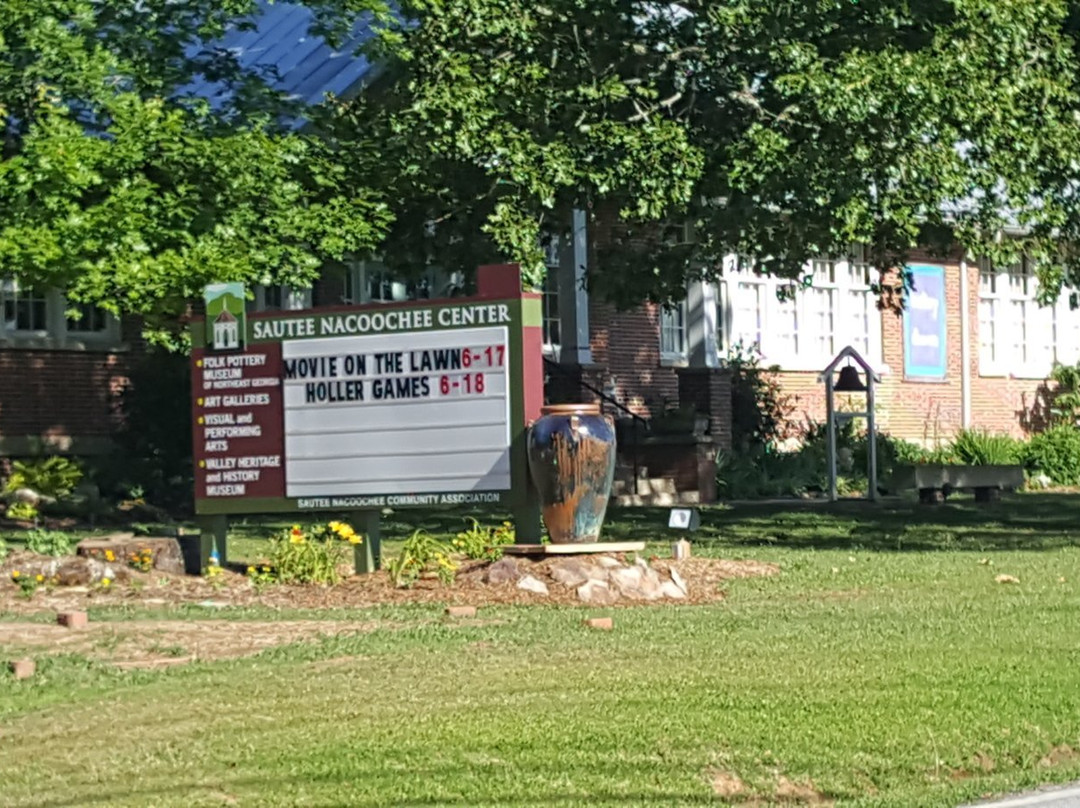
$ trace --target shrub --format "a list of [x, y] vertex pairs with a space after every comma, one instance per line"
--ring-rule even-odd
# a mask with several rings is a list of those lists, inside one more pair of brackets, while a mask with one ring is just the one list
[[754, 348], [738, 343], [729, 352], [726, 358], [726, 365], [731, 372], [732, 418], [732, 444], [741, 452], [755, 445], [774, 445], [777, 440], [787, 437], [787, 425], [793, 409], [791, 398], [783, 394], [774, 368], [763, 368], [760, 364], [760, 353]]
[[951, 445], [951, 453], [959, 463], [970, 465], [1007, 465], [1021, 462], [1023, 447], [1022, 442], [1006, 435], [996, 435], [983, 431], [965, 429], [958, 432]]
[[52, 456], [47, 458], [12, 462], [12, 472], [5, 485], [5, 491], [12, 492], [22, 488], [28, 488], [41, 495], [56, 498], [70, 494], [82, 479], [83, 473], [77, 463], [69, 458], [58, 456]]
[[268, 586], [276, 582], [276, 577], [272, 567], [267, 564], [261, 564], [248, 566], [246, 572], [248, 578], [256, 592], [260, 592]]
[[17, 502], [10, 505], [5, 512], [6, 518], [16, 521], [35, 522], [39, 515], [38, 509], [33, 505], [27, 502]]
[[1050, 413], [1053, 422], [1067, 424], [1071, 426], [1080, 426], [1080, 365], [1055, 365], [1051, 373], [1051, 378], [1057, 385], [1051, 394]]
[[496, 528], [481, 526], [478, 520], [472, 517], [467, 517], [467, 521], [472, 523], [468, 529], [458, 533], [452, 543], [454, 549], [471, 559], [484, 559], [494, 561], [502, 557], [503, 553], [501, 546], [514, 543], [515, 538], [515, 531], [512, 522], [504, 522]]
[[[828, 447], [826, 425], [809, 421], [804, 427], [802, 444], [797, 451], [779, 452], [768, 446], [753, 446], [747, 451], [728, 454], [719, 452], [717, 460], [717, 485], [722, 495], [730, 499], [750, 499], [760, 497], [796, 496], [826, 491], [828, 483]], [[853, 420], [837, 426], [838, 467], [837, 490], [841, 496], [867, 491], [869, 439], [866, 432], [857, 432]], [[900, 466], [922, 463], [951, 461], [951, 449], [927, 450], [913, 443], [878, 432], [877, 437], [877, 467], [879, 484], [887, 484], [890, 475]]]
[[187, 356], [155, 347], [145, 354], [129, 374], [129, 382], [118, 397], [121, 427], [115, 437], [119, 449], [97, 468], [97, 482], [110, 493], [127, 495], [132, 488], [141, 489], [146, 499], [160, 506], [184, 512], [191, 507], [193, 481], [190, 370]]
[[400, 554], [387, 562], [386, 568], [394, 586], [400, 588], [410, 588], [424, 573], [435, 573], [444, 584], [452, 582], [457, 569], [457, 564], [451, 556], [453, 548], [422, 530], [417, 530], [404, 543]]
[[69, 535], [61, 531], [54, 531], [42, 529], [35, 529], [28, 532], [26, 538], [26, 548], [35, 554], [59, 557], [71, 554], [73, 547], [73, 541]]
[[1025, 463], [1030, 469], [1044, 473], [1057, 485], [1080, 486], [1080, 430], [1070, 424], [1061, 423], [1034, 436], [1025, 448]]
[[44, 575], [23, 574], [18, 570], [11, 571], [11, 581], [19, 588], [21, 596], [27, 599], [32, 598], [37, 589], [46, 583]]
[[361, 543], [362, 539], [347, 523], [334, 521], [324, 525], [312, 526], [306, 531], [295, 525], [271, 541], [270, 565], [278, 581], [285, 583], [310, 584], [337, 584], [341, 579], [339, 567], [345, 559], [348, 545]]
[[136, 552], [130, 554], [127, 561], [129, 566], [142, 572], [149, 572], [154, 567], [154, 555], [152, 550], [147, 547], [142, 547]]

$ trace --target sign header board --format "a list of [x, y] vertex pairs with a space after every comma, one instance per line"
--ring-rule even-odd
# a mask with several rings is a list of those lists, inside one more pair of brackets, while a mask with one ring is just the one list
[[196, 472], [196, 513], [211, 514], [335, 510], [483, 503], [512, 505], [527, 486], [524, 436], [527, 423], [538, 416], [543, 393], [539, 296], [521, 294], [517, 267], [485, 267], [479, 272], [479, 297], [405, 304], [276, 312], [249, 316], [239, 350], [200, 323], [193, 324], [193, 402]]

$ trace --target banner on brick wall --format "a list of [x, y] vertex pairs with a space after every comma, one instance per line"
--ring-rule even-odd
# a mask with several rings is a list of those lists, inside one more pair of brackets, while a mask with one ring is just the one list
[[944, 266], [916, 265], [910, 267], [914, 288], [907, 294], [903, 318], [904, 332], [904, 378], [913, 379], [942, 380], [946, 377], [947, 344], [946, 339], [946, 318], [945, 275]]

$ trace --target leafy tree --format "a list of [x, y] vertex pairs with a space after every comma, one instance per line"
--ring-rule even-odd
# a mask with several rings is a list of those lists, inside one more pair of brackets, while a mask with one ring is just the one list
[[[294, 125], [307, 112], [272, 89], [266, 77], [242, 71], [235, 55], [208, 45], [231, 25], [249, 25], [259, 4], [253, 0], [0, 0], [0, 210], [0, 275], [13, 276], [26, 286], [64, 288], [71, 300], [98, 305], [114, 313], [139, 313], [153, 325], [172, 323], [207, 281], [232, 280], [254, 283], [310, 283], [325, 260], [369, 249], [384, 233], [390, 213], [367, 184], [344, 184], [337, 158], [322, 141]], [[341, 34], [362, 11], [386, 12], [378, 0], [309, 0], [326, 35]], [[198, 97], [193, 87], [213, 81], [214, 99]]]
[[[558, 227], [571, 205], [586, 206], [602, 225], [602, 254], [589, 283], [622, 303], [681, 293], [687, 278], [715, 273], [725, 252], [752, 256], [758, 271], [799, 279], [807, 257], [843, 253], [852, 242], [867, 243], [880, 266], [900, 266], [913, 246], [956, 244], [1003, 262], [1022, 250], [1038, 258], [1049, 295], [1061, 280], [1080, 281], [1080, 252], [1059, 246], [1080, 241], [1078, 57], [1079, 4], [1062, 0], [685, 0], [675, 3], [615, 0], [409, 0], [400, 5], [408, 20], [387, 47], [396, 60], [393, 81], [341, 113], [328, 131], [339, 133], [351, 113], [363, 132], [378, 134], [398, 218], [385, 252], [415, 262], [428, 255], [469, 266], [482, 254], [520, 259], [537, 278], [542, 272], [536, 241], [547, 227]], [[693, 244], [666, 225], [685, 220], [695, 226]], [[1022, 238], [1000, 240], [1004, 227], [1024, 228]]]

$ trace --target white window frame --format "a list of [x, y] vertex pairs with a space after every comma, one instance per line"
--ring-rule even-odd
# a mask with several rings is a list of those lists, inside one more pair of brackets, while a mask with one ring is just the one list
[[562, 301], [560, 297], [561, 285], [560, 281], [562, 246], [562, 241], [557, 234], [552, 234], [541, 245], [544, 255], [546, 272], [543, 286], [540, 290], [542, 313], [543, 355], [557, 361], [560, 359], [562, 330], [561, 307]]
[[[879, 372], [889, 372], [883, 360], [881, 318], [871, 286], [878, 281], [878, 273], [869, 264], [862, 249], [852, 248], [849, 255], [839, 259], [818, 259], [807, 263], [805, 270], [809, 282], [805, 287], [787, 278], [780, 279], [755, 273], [749, 262], [732, 255], [725, 259], [723, 272], [717, 283], [717, 314], [719, 350], [724, 353], [740, 342], [746, 347], [757, 347], [763, 364], [791, 371], [820, 371], [849, 343]], [[786, 287], [793, 290], [788, 298], [782, 301], [778, 292]], [[826, 329], [815, 328], [827, 316]], [[829, 301], [827, 309], [816, 304], [824, 299]], [[860, 329], [853, 324], [861, 320], [864, 326]]]
[[376, 296], [371, 293], [371, 279], [377, 275], [390, 275], [390, 270], [379, 260], [363, 260], [348, 263], [345, 267], [345, 287], [342, 292], [340, 302], [346, 305], [357, 305], [379, 303], [387, 304], [419, 299], [440, 299], [449, 297], [451, 288], [463, 285], [463, 278], [460, 273], [451, 273], [448, 277], [437, 268], [432, 267], [427, 271], [428, 296], [424, 298], [410, 297], [407, 288], [407, 281], [386, 281], [392, 288], [401, 287], [401, 295], [392, 291], [389, 297]]
[[1007, 377], [1031, 379], [1042, 379], [1048, 376], [1056, 363], [1073, 364], [1080, 360], [1080, 312], [1073, 312], [1069, 305], [1069, 290], [1064, 290], [1055, 304], [1040, 306], [1037, 301], [1038, 283], [1036, 268], [1030, 259], [1024, 258], [1017, 264], [997, 268], [984, 260], [979, 263], [978, 301], [977, 321], [979, 337], [978, 373], [982, 377]]
[[[272, 286], [261, 286], [254, 287], [254, 308], [256, 312], [301, 310], [312, 306], [312, 288], [296, 289], [288, 285]], [[280, 300], [280, 304], [273, 298], [275, 294]]]
[[687, 298], [684, 296], [681, 300], [670, 304], [662, 304], [659, 308], [659, 350], [661, 366], [685, 366], [689, 364], [689, 310]]
[[72, 328], [66, 313], [77, 304], [69, 303], [61, 290], [49, 289], [39, 296], [44, 298], [45, 308], [45, 327], [38, 329], [7, 328], [6, 314], [7, 302], [11, 293], [18, 294], [18, 282], [11, 279], [5, 279], [0, 284], [0, 345], [7, 347], [17, 347], [72, 350], [85, 349], [120, 349], [121, 330], [119, 320], [108, 312], [104, 313], [103, 329], [93, 331], [83, 331]]
[[543, 350], [544, 356], [549, 357], [557, 361], [560, 355], [561, 347], [562, 326], [560, 304], [560, 287], [557, 267], [549, 267], [541, 291]]

